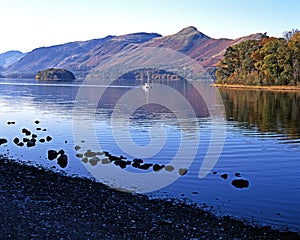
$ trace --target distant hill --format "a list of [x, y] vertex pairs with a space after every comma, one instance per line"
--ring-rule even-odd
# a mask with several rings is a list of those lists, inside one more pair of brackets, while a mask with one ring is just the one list
[[0, 71], [18, 61], [26, 54], [19, 51], [9, 51], [1, 54], [0, 55]]
[[86, 76], [92, 69], [100, 64], [107, 59], [125, 49], [144, 47], [160, 47], [169, 48], [183, 53], [200, 62], [205, 68], [214, 68], [224, 55], [226, 48], [247, 39], [260, 39], [261, 34], [255, 34], [237, 39], [213, 39], [200, 32], [194, 27], [190, 26], [172, 35], [166, 36], [162, 36], [156, 33], [136, 33], [119, 36], [108, 36], [104, 38], [86, 41], [74, 42], [48, 47], [37, 48], [27, 54], [21, 59], [5, 69], [4, 75], [35, 75], [38, 71], [49, 68], [64, 68], [73, 72], [77, 78]]

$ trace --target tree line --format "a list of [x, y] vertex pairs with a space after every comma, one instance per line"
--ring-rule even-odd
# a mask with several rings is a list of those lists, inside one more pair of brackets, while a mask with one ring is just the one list
[[260, 40], [248, 40], [227, 48], [224, 57], [219, 64], [216, 73], [216, 83], [227, 84], [264, 85], [285, 85], [296, 86], [300, 84], [300, 32], [297, 30], [285, 31], [282, 38], [268, 37], [265, 33]]

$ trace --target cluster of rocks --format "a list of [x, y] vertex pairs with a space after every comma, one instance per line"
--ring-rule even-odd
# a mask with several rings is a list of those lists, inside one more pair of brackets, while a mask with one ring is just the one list
[[[233, 176], [237, 177], [231, 181], [231, 185], [234, 186], [234, 187], [239, 189], [248, 188], [249, 186], [250, 185], [248, 180], [244, 179], [241, 178], [241, 173], [237, 172], [233, 174], [235, 175]], [[226, 180], [228, 179], [229, 175], [228, 173], [223, 173], [219, 176], [222, 178]], [[219, 172], [214, 171], [213, 174], [217, 174]]]
[[[124, 169], [128, 166], [130, 166], [137, 169], [144, 170], [149, 170], [151, 169], [156, 172], [163, 170], [168, 171], [170, 172], [175, 170], [175, 168], [171, 165], [167, 165], [155, 163], [156, 164], [150, 163], [145, 163], [143, 159], [137, 158], [132, 159], [134, 160], [127, 160], [127, 158], [122, 155], [121, 156], [117, 156], [113, 155], [107, 151], [99, 152], [91, 151], [93, 150], [89, 149], [86, 152], [82, 153], [78, 153], [77, 152], [76, 157], [81, 158], [83, 163], [88, 163], [92, 166], [96, 166], [98, 163], [107, 164], [114, 163], [114, 164], [122, 169]], [[187, 174], [188, 170], [189, 169], [183, 168], [179, 168], [178, 171], [179, 175], [183, 176], [183, 175]], [[75, 148], [76, 152], [82, 148], [78, 145], [76, 145]], [[100, 158], [101, 155], [104, 155], [104, 157]]]
[[[95, 166], [99, 163], [106, 164], [114, 163], [113, 164], [122, 169], [124, 169], [129, 166], [136, 169], [143, 170], [151, 170], [157, 172], [163, 170], [170, 172], [174, 171], [175, 167], [171, 165], [167, 165], [156, 163], [147, 163], [142, 159], [136, 158], [129, 160], [122, 155], [116, 156], [108, 152], [109, 151], [97, 152], [89, 149], [82, 153], [78, 152], [75, 156], [81, 159], [83, 163], [87, 164], [88, 162], [91, 166]], [[35, 146], [37, 141], [38, 135], [23, 127], [21, 131], [25, 136], [22, 138], [16, 137], [13, 139], [13, 143], [21, 147], [26, 145], [29, 148]], [[48, 152], [48, 159], [51, 161], [56, 159], [58, 165], [62, 168], [67, 167], [68, 163], [68, 156], [63, 149], [58, 150], [50, 149]], [[234, 173], [235, 178], [231, 182], [232, 186], [238, 189], [244, 189], [248, 188], [250, 184], [248, 180], [242, 178], [239, 172]], [[179, 175], [182, 176], [186, 175], [189, 169], [183, 168], [177, 169]], [[52, 141], [52, 137], [48, 135], [44, 138], [40, 138], [39, 142], [43, 143], [47, 141], [48, 142]], [[227, 181], [229, 176], [228, 173], [223, 173], [219, 176]], [[0, 138], [0, 145], [7, 143], [7, 139], [3, 138]], [[76, 145], [74, 150], [78, 151], [82, 148], [80, 147], [82, 146]], [[16, 121], [10, 121], [6, 123], [9, 125], [14, 125]], [[37, 127], [35, 131], [45, 131], [47, 130]], [[39, 125], [40, 121], [39, 120], [35, 120], [34, 123]], [[213, 172], [213, 174], [217, 175], [217, 172]]]
[[[32, 133], [31, 131], [26, 128], [22, 128], [21, 133], [25, 135], [22, 137], [16, 137], [13, 139], [13, 143], [20, 147], [27, 146], [28, 148], [36, 146], [38, 136], [36, 133]], [[43, 143], [47, 141], [48, 142], [49, 142], [53, 139], [52, 138], [51, 136], [46, 136], [46, 138], [41, 138], [40, 137], [39, 142]], [[39, 131], [46, 131], [46, 129], [43, 129], [39, 127], [37, 127], [36, 130]], [[15, 124], [15, 122], [14, 121], [10, 121], [6, 123], [9, 125]], [[33, 123], [38, 124], [41, 122], [38, 120], [37, 120]]]
[[68, 164], [68, 156], [66, 155], [64, 150], [62, 149], [58, 151], [54, 150], [48, 150], [48, 159], [51, 161], [55, 159], [57, 160], [57, 164], [62, 168], [65, 168]]

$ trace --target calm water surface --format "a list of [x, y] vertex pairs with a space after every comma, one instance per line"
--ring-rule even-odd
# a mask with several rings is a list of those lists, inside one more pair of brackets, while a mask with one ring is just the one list
[[[40, 164], [58, 171], [64, 171], [70, 174], [92, 177], [92, 169], [96, 167], [106, 170], [107, 164], [88, 162], [76, 156], [77, 153], [84, 153], [84, 144], [95, 140], [92, 136], [82, 133], [81, 150], [75, 151], [74, 130], [82, 125], [91, 126], [92, 121], [97, 140], [96, 144], [100, 144], [102, 149], [116, 156], [122, 155], [131, 160], [136, 157], [125, 152], [115, 140], [113, 131], [117, 127], [120, 141], [128, 141], [120, 136], [128, 130], [132, 139], [138, 146], [146, 146], [151, 142], [150, 133], [154, 136], [162, 131], [165, 138], [164, 147], [153, 156], [143, 158], [144, 162], [168, 165], [178, 150], [183, 133], [188, 141], [194, 142], [195, 131], [199, 131], [200, 139], [195, 158], [185, 175], [180, 177], [173, 183], [157, 191], [148, 194], [154, 197], [170, 197], [183, 198], [189, 201], [213, 206], [215, 211], [220, 214], [230, 214], [237, 217], [252, 219], [262, 224], [269, 224], [279, 227], [288, 227], [294, 230], [300, 231], [300, 121], [300, 92], [276, 92], [220, 89], [226, 112], [225, 124], [226, 134], [223, 150], [217, 163], [210, 173], [202, 180], [197, 176], [211, 140], [211, 123], [207, 109], [201, 98], [190, 85], [177, 82], [168, 83], [169, 86], [175, 89], [191, 103], [197, 116], [198, 129], [185, 118], [181, 126], [176, 114], [162, 105], [150, 104], [135, 110], [128, 121], [128, 129], [122, 125], [112, 125], [111, 119], [116, 102], [129, 90], [136, 89], [137, 93], [147, 98], [153, 89], [147, 93], [137, 84], [129, 86], [112, 86], [106, 89], [96, 107], [87, 102], [82, 104], [79, 112], [80, 124], [74, 125], [74, 107], [81, 82], [63, 83], [45, 83], [32, 80], [0, 79], [0, 107], [1, 111], [0, 124], [0, 138], [6, 138], [9, 142], [0, 146], [1, 154], [33, 164]], [[38, 142], [35, 147], [17, 146], [12, 140], [17, 137], [21, 139], [26, 136], [21, 132], [24, 127], [37, 135], [37, 140], [51, 136], [52, 141]], [[69, 158], [67, 167], [61, 168], [55, 160], [49, 161], [46, 154], [49, 149], [64, 150]], [[249, 187], [241, 189], [235, 187], [230, 183], [235, 179], [243, 179], [249, 181]], [[115, 186], [134, 190], [139, 184], [138, 177], [134, 183], [124, 180], [124, 186]], [[92, 99], [102, 86], [89, 86], [89, 95]], [[118, 172], [138, 172], [135, 168], [129, 166], [125, 170], [111, 164]], [[102, 182], [114, 186], [114, 178], [110, 178], [103, 174]], [[166, 178], [170, 178], [171, 172], [163, 170]], [[171, 103], [174, 99], [166, 93]], [[123, 124], [123, 120], [113, 124]], [[172, 171], [178, 174], [178, 168]], [[126, 109], [131, 106], [122, 106]], [[185, 151], [190, 151], [188, 146]]]

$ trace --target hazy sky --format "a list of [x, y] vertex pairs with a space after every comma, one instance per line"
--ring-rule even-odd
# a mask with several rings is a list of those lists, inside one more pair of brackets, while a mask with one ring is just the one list
[[142, 31], [147, 32], [155, 32], [165, 35], [173, 34], [185, 27], [192, 25], [205, 34], [214, 38], [236, 38], [258, 32], [266, 32], [271, 36], [281, 37], [284, 31], [296, 28], [300, 29], [300, 0], [294, 0], [20, 0], [19, 0], [0, 0], [0, 53], [10, 50], [30, 51], [35, 48], [80, 40], [86, 40], [104, 37], [108, 35], [118, 35]]

